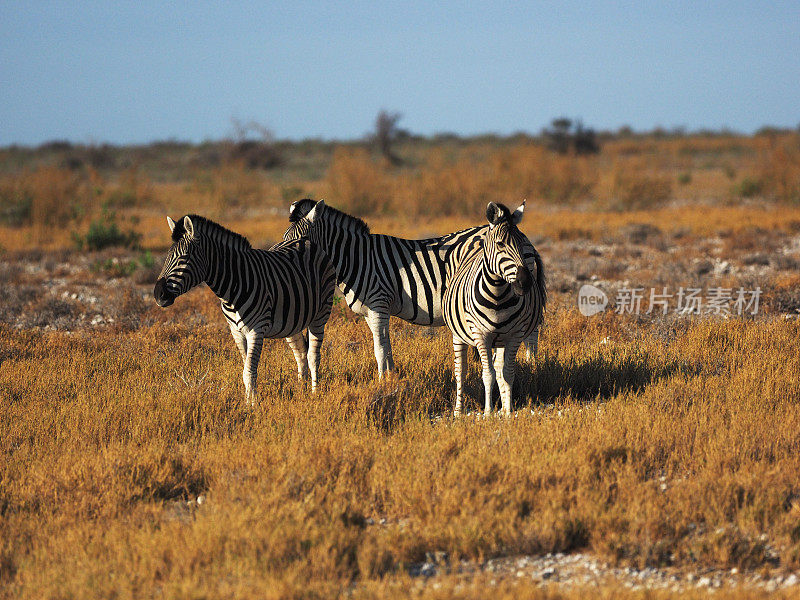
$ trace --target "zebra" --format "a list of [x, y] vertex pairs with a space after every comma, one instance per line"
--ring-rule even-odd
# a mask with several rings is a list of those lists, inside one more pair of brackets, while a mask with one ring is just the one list
[[[374, 351], [380, 377], [395, 368], [389, 336], [389, 316], [395, 316], [414, 324], [436, 327], [445, 325], [442, 313], [442, 300], [448, 280], [461, 261], [479, 248], [487, 225], [470, 228], [435, 238], [411, 240], [385, 235], [372, 234], [364, 221], [329, 206], [322, 200], [303, 199], [290, 206], [290, 225], [283, 236], [285, 241], [308, 237], [327, 252], [337, 271], [337, 283], [348, 305], [355, 313], [364, 315], [373, 335]], [[525, 259], [531, 270], [535, 269], [540, 285], [544, 289], [544, 272], [540, 256], [531, 243], [525, 237]], [[538, 326], [526, 341], [526, 354], [528, 361], [538, 348]]]
[[456, 382], [456, 400], [454, 414], [460, 415], [462, 406], [465, 353], [467, 345], [476, 347], [481, 359], [485, 392], [485, 415], [491, 413], [491, 395], [496, 373], [504, 412], [510, 414], [516, 355], [521, 342], [533, 332], [541, 321], [547, 293], [539, 277], [533, 278], [523, 258], [523, 249], [527, 240], [517, 227], [524, 213], [524, 203], [513, 213], [503, 204], [488, 203], [486, 216], [490, 226], [483, 232], [481, 247], [462, 261], [445, 290], [443, 313], [445, 322], [453, 334], [454, 362], [454, 374]]
[[[335, 286], [335, 271], [323, 251], [310, 240], [302, 240], [281, 243], [269, 250], [254, 249], [246, 238], [206, 218], [192, 214], [175, 221], [167, 217], [173, 243], [166, 256], [162, 270], [154, 288], [155, 302], [162, 307], [169, 307], [176, 298], [202, 282], [206, 283], [221, 301], [221, 308], [243, 361], [243, 379], [247, 403], [254, 403], [258, 365], [264, 338], [285, 337], [294, 354], [300, 379], [307, 379], [310, 371], [312, 391], [316, 391], [320, 353], [325, 327], [331, 311]], [[308, 340], [302, 333], [308, 328]]]

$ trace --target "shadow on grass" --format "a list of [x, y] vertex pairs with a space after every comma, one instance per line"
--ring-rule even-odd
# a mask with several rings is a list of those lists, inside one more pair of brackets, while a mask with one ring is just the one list
[[519, 408], [529, 403], [550, 403], [559, 398], [569, 397], [581, 401], [589, 401], [597, 399], [607, 399], [617, 394], [627, 392], [637, 393], [653, 382], [677, 373], [697, 373], [697, 367], [677, 361], [658, 363], [643, 354], [636, 356], [612, 356], [598, 355], [586, 358], [561, 361], [553, 355], [541, 355], [534, 363], [518, 362], [515, 386], [515, 408]]
[[[663, 361], [645, 353], [624, 355], [612, 353], [561, 360], [558, 356], [542, 354], [530, 364], [518, 354], [513, 396], [513, 409], [518, 410], [532, 404], [548, 404], [560, 399], [568, 398], [581, 402], [607, 399], [621, 393], [637, 393], [656, 381], [677, 374], [693, 375], [700, 372], [701, 366], [682, 361], [673, 360]], [[452, 368], [434, 370], [426, 373], [410, 372], [399, 363], [398, 375], [403, 384], [400, 388], [383, 389], [379, 386], [369, 392], [371, 397], [368, 413], [370, 419], [388, 431], [411, 414], [434, 416], [451, 414], [453, 409], [455, 386]], [[464, 385], [464, 412], [483, 411], [484, 391], [479, 362], [471, 354], [467, 361], [467, 369]], [[495, 385], [493, 392], [493, 411], [500, 407], [499, 388]]]

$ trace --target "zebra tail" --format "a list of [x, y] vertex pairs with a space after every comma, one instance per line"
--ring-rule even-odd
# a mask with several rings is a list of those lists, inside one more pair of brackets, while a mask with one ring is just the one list
[[536, 279], [536, 284], [540, 292], [542, 300], [542, 311], [544, 311], [547, 299], [546, 278], [543, 263], [538, 251], [534, 247], [534, 258], [537, 270]]

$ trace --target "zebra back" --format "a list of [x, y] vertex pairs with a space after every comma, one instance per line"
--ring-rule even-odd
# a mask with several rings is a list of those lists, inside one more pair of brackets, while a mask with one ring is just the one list
[[[304, 199], [292, 204], [290, 208], [290, 224], [284, 235], [284, 241], [309, 237], [324, 248], [337, 270], [337, 282], [349, 305], [356, 313], [365, 304], [382, 297], [389, 297], [387, 311], [412, 323], [437, 326], [444, 324], [441, 307], [443, 296], [449, 280], [463, 260], [480, 251], [482, 238], [489, 225], [473, 227], [439, 237], [417, 240], [411, 240], [384, 235], [371, 234], [367, 225], [361, 220], [325, 205], [322, 215], [309, 215], [318, 204], [312, 200]], [[524, 256], [531, 272], [535, 270], [541, 289], [544, 289], [544, 270], [538, 252], [525, 237]]]
[[313, 324], [326, 322], [330, 311], [335, 283], [335, 272], [326, 254], [309, 240], [282, 242], [269, 250], [253, 249], [247, 239], [204, 217], [189, 215], [173, 228], [173, 244], [168, 253], [154, 292], [158, 298], [160, 281], [162, 294], [171, 294], [173, 299], [204, 280], [220, 300], [223, 313], [232, 327], [262, 331], [266, 337], [288, 337]]

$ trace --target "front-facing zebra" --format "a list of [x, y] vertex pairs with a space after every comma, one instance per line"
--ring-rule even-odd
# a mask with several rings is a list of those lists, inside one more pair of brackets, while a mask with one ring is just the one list
[[[284, 242], [269, 250], [253, 249], [247, 239], [203, 217], [188, 215], [176, 222], [167, 217], [173, 241], [154, 289], [155, 300], [160, 307], [170, 306], [176, 298], [202, 282], [206, 283], [221, 301], [221, 307], [244, 363], [243, 378], [247, 400], [251, 402], [255, 399], [257, 370], [264, 338], [286, 338], [296, 358], [299, 378], [307, 378], [310, 369], [312, 388], [316, 388], [321, 343], [331, 310], [335, 283], [335, 271], [324, 253], [310, 241]], [[303, 332], [308, 327], [308, 345]]]
[[[444, 320], [452, 332], [455, 360], [456, 397], [455, 414], [461, 413], [466, 350], [468, 345], [476, 347], [481, 359], [485, 392], [485, 414], [491, 413], [491, 397], [496, 371], [504, 413], [510, 414], [516, 355], [520, 345], [540, 323], [546, 298], [546, 291], [537, 278], [533, 278], [523, 258], [523, 250], [526, 239], [517, 227], [523, 215], [524, 204], [513, 213], [503, 204], [488, 203], [487, 212], [488, 227], [484, 233], [480, 249], [462, 261], [449, 283], [444, 296]], [[490, 364], [494, 349], [494, 367]]]
[[[291, 224], [284, 235], [284, 241], [307, 237], [322, 247], [329, 256], [337, 271], [337, 281], [348, 305], [355, 313], [364, 315], [373, 335], [375, 356], [380, 376], [394, 368], [389, 332], [389, 317], [394, 316], [414, 324], [437, 327], [445, 324], [442, 313], [442, 299], [448, 281], [462, 260], [478, 249], [487, 226], [474, 227], [436, 238], [412, 240], [371, 233], [368, 226], [362, 220], [326, 205], [324, 201], [304, 199], [293, 203], [290, 208]], [[524, 254], [530, 270], [536, 272], [537, 280], [544, 289], [544, 271], [538, 252], [525, 237]], [[526, 342], [528, 354], [536, 349], [538, 329], [534, 329]]]

